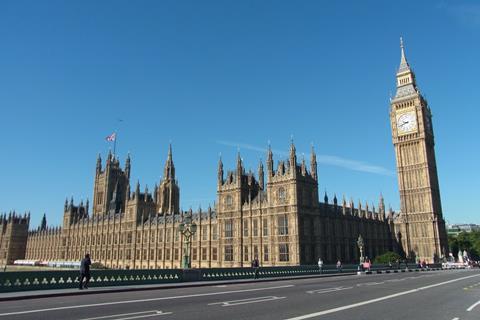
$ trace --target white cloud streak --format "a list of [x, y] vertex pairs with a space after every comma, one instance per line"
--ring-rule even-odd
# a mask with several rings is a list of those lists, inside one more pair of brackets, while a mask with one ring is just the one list
[[[389, 176], [395, 176], [395, 172], [381, 166], [374, 165], [361, 161], [339, 157], [340, 156], [328, 155], [323, 155], [317, 154], [317, 162], [321, 164], [329, 165], [344, 168], [350, 170], [369, 173], [380, 175]], [[267, 148], [263, 148], [258, 146], [253, 145], [244, 143], [220, 140], [215, 143], [222, 145], [255, 151], [265, 153], [268, 151]], [[272, 151], [275, 155], [282, 156], [288, 156], [289, 153], [285, 151], [272, 149]]]

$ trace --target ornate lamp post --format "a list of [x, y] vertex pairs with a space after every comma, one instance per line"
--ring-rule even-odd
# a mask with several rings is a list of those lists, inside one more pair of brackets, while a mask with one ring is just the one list
[[188, 269], [191, 268], [190, 252], [191, 242], [191, 238], [196, 232], [197, 226], [192, 220], [192, 215], [191, 213], [184, 217], [183, 222], [179, 224], [179, 231], [182, 233], [184, 242], [183, 258], [182, 263], [184, 269]]
[[357, 246], [359, 247], [360, 253], [360, 262], [359, 262], [360, 264], [364, 262], [363, 249], [364, 251], [364, 243], [363, 239], [361, 235], [359, 235], [357, 242]]

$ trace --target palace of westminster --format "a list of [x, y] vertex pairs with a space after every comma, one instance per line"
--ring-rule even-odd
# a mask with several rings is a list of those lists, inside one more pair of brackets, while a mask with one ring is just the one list
[[437, 261], [448, 254], [446, 233], [441, 204], [434, 149], [434, 140], [430, 108], [417, 87], [414, 73], [408, 63], [401, 42], [401, 61], [396, 77], [397, 92], [390, 104], [390, 118], [393, 142], [395, 148], [401, 207], [399, 214], [387, 209], [381, 196], [377, 208], [350, 201], [325, 198], [319, 202], [317, 164], [315, 152], [312, 147], [309, 165], [297, 159], [295, 147], [292, 141], [288, 158], [275, 166], [271, 150], [269, 148], [265, 166], [260, 162], [257, 175], [246, 171], [239, 155], [234, 170], [225, 172], [221, 158], [218, 164], [217, 187], [217, 199], [214, 209], [180, 212], [180, 192], [170, 146], [162, 180], [151, 192], [146, 188], [142, 192], [138, 183], [132, 191], [130, 184], [131, 161], [129, 155], [122, 169], [118, 157], [109, 153], [104, 162], [97, 158], [92, 209], [89, 213], [89, 203], [74, 204], [73, 199], [65, 202], [62, 227], [47, 227], [45, 216], [39, 229], [29, 231], [30, 215], [11, 214], [0, 216], [0, 265], [13, 263], [16, 259], [51, 261], [79, 261], [88, 251], [94, 260], [110, 268], [180, 268], [185, 242], [178, 225], [186, 219], [192, 219], [197, 226], [197, 231], [192, 237], [190, 251], [192, 266], [197, 268], [250, 266], [251, 260], [257, 256], [262, 266], [275, 266], [313, 264], [321, 257], [326, 263], [333, 263], [339, 259], [344, 262], [358, 262], [359, 256], [357, 241], [360, 234], [365, 242], [365, 255], [372, 258], [387, 251], [394, 251], [411, 259], [424, 259], [428, 262]]

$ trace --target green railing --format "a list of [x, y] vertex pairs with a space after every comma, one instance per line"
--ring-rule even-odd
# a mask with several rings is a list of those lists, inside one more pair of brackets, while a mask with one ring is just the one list
[[[29, 271], [27, 272], [4, 272], [0, 273], [0, 292], [7, 292], [29, 290], [60, 289], [69, 288], [74, 288], [79, 286], [79, 271]], [[148, 269], [144, 270], [92, 270], [89, 286], [94, 287], [121, 286], [145, 284], [154, 284], [182, 282], [183, 270], [173, 269]]]
[[[192, 269], [185, 270], [179, 269], [150, 269], [128, 270], [92, 270], [89, 287], [100, 287], [175, 283], [193, 281], [208, 281], [262, 278], [289, 277], [315, 275], [323, 275], [344, 273], [351, 274], [356, 273], [359, 265], [343, 265], [341, 270], [337, 269], [336, 265], [324, 265], [322, 269], [315, 265], [275, 267], [245, 268], [226, 268]], [[0, 273], [0, 292], [6, 292], [34, 290], [76, 288], [79, 284], [79, 272], [67, 270], [52, 271], [4, 272]], [[372, 265], [370, 272], [381, 272], [386, 270], [397, 271], [401, 270], [405, 271], [405, 265], [400, 265], [400, 270], [396, 266], [382, 265]], [[416, 264], [409, 264], [407, 268], [411, 271], [420, 270]], [[441, 269], [441, 264], [429, 265], [430, 269]]]

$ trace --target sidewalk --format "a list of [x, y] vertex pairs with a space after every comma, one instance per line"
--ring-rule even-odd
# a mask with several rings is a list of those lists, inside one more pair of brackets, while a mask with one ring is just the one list
[[296, 276], [279, 277], [271, 278], [229, 280], [185, 282], [160, 284], [136, 285], [120, 286], [98, 287], [90, 287], [89, 289], [79, 290], [75, 285], [75, 288], [67, 289], [36, 290], [28, 291], [18, 291], [14, 292], [0, 293], [0, 301], [7, 301], [27, 299], [31, 299], [66, 296], [72, 296], [90, 294], [97, 294], [123, 292], [166, 289], [180, 288], [197, 287], [236, 284], [241, 283], [270, 282], [286, 280], [304, 279], [315, 278], [328, 277], [347, 276], [356, 275], [356, 272], [345, 272], [341, 273], [336, 273]]

